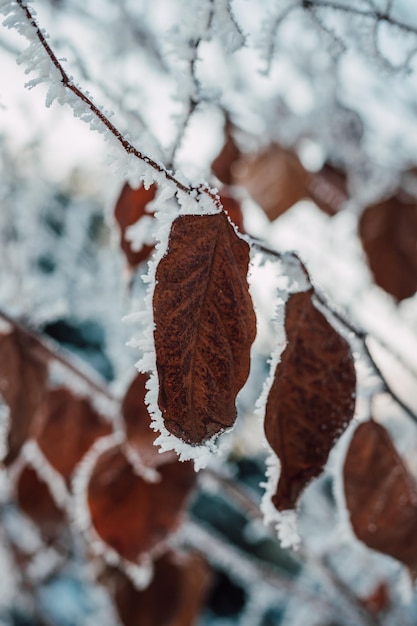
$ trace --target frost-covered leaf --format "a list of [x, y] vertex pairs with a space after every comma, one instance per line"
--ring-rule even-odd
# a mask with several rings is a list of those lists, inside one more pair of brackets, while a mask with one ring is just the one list
[[36, 439], [40, 449], [53, 468], [59, 472], [68, 482], [75, 468], [95, 441], [100, 437], [110, 434], [112, 427], [105, 419], [96, 412], [87, 399], [75, 396], [67, 388], [61, 387], [49, 392], [39, 412], [39, 420], [37, 426]]
[[417, 206], [415, 198], [402, 194], [397, 194], [382, 202], [368, 207], [361, 216], [359, 227], [360, 238], [376, 283], [399, 301], [412, 296], [417, 290]]
[[42, 536], [46, 540], [52, 540], [57, 538], [61, 534], [67, 523], [65, 513], [58, 505], [52, 495], [48, 485], [39, 475], [34, 468], [26, 465], [21, 472], [18, 477], [15, 489], [17, 502], [19, 507], [38, 527]]
[[354, 434], [347, 453], [343, 470], [346, 504], [353, 530], [358, 538], [371, 548], [391, 556], [405, 564], [415, 577], [417, 570], [417, 486], [396, 450], [388, 433], [384, 427], [371, 420], [359, 425]]
[[126, 560], [138, 563], [144, 555], [160, 547], [178, 526], [186, 503], [195, 482], [195, 472], [191, 462], [182, 463], [178, 461], [165, 464], [157, 468], [161, 479], [156, 482], [149, 482], [137, 475], [119, 446], [102, 453], [95, 465], [87, 486], [87, 501], [92, 524], [101, 539]]
[[347, 179], [346, 173], [330, 164], [331, 163], [325, 163], [320, 171], [310, 175], [307, 185], [307, 189], [310, 197], [316, 203], [318, 207], [330, 216], [334, 215], [342, 208], [344, 203], [348, 200]]
[[122, 413], [127, 439], [129, 444], [138, 455], [140, 461], [147, 467], [156, 467], [163, 463], [174, 460], [176, 456], [174, 452], [159, 452], [159, 447], [154, 445], [155, 440], [157, 436], [151, 428], [151, 419], [145, 403], [146, 387], [146, 383], [149, 377], [145, 374], [139, 373], [132, 382], [127, 391], [124, 397], [122, 405]]
[[177, 218], [172, 225], [167, 252], [158, 265], [156, 273], [156, 284], [153, 299], [155, 328], [154, 335], [159, 388], [158, 404], [168, 431], [189, 444], [199, 445], [233, 425], [236, 418], [235, 400], [249, 373], [251, 345], [256, 334], [256, 321], [247, 281], [249, 246], [236, 233], [223, 212], [211, 215], [187, 215]]
[[278, 511], [282, 511], [295, 508], [300, 495], [308, 483], [322, 472], [334, 443], [346, 428], [353, 415], [355, 404], [356, 381], [355, 370], [349, 345], [336, 331], [312, 302], [313, 290], [292, 295], [287, 303], [285, 325], [287, 344], [277, 368], [267, 401], [265, 417], [265, 431], [268, 442], [280, 460], [281, 470], [276, 492], [271, 500]]
[[190, 626], [194, 624], [204, 599], [210, 579], [210, 571], [208, 566], [201, 556], [196, 554], [176, 553], [169, 551], [154, 562], [154, 576], [149, 586], [143, 590], [137, 590], [131, 580], [120, 571], [114, 571], [109, 581], [116, 607], [122, 623], [126, 626]]
[[118, 222], [121, 232], [121, 247], [130, 266], [135, 267], [148, 258], [152, 251], [154, 246], [146, 243], [139, 247], [133, 246], [127, 235], [127, 229], [146, 216], [148, 220], [151, 214], [146, 212], [146, 206], [154, 199], [156, 192], [156, 185], [151, 185], [148, 190], [142, 185], [135, 190], [126, 183], [123, 188], [117, 201], [114, 213], [116, 221]]
[[10, 427], [8, 437], [8, 452], [4, 462], [8, 464], [14, 461], [28, 436], [34, 415], [44, 396], [48, 372], [47, 366], [37, 353], [37, 344], [16, 328], [11, 332], [0, 336], [0, 393], [10, 410]]
[[306, 186], [309, 175], [302, 165], [297, 155], [292, 151], [274, 144], [263, 152], [256, 155], [249, 156], [241, 160], [235, 168], [235, 182], [245, 187], [256, 203], [261, 206], [268, 218], [272, 221], [276, 219], [300, 200], [307, 196]]

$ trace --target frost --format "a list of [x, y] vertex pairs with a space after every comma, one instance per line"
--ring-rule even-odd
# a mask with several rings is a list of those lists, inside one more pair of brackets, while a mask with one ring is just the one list
[[215, 0], [214, 27], [215, 31], [224, 45], [226, 52], [233, 53], [245, 45], [245, 38], [232, 12], [230, 4], [230, 0]]
[[52, 496], [57, 504], [64, 509], [68, 506], [69, 498], [69, 494], [65, 482], [62, 477], [48, 462], [35, 440], [29, 440], [24, 445], [21, 454], [23, 459], [35, 470], [38, 475], [48, 486]]
[[145, 215], [139, 219], [136, 223], [128, 227], [125, 234], [126, 240], [130, 242], [132, 251], [136, 252], [142, 249], [146, 245], [150, 246], [155, 243], [154, 226], [154, 219], [150, 216]]

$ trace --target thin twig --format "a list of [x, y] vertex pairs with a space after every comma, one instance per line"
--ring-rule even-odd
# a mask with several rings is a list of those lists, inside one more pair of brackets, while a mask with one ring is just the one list
[[328, 8], [337, 11], [360, 16], [367, 18], [373, 19], [379, 22], [384, 22], [410, 33], [417, 34], [417, 28], [401, 21], [393, 17], [389, 14], [389, 10], [384, 11], [359, 9], [355, 7], [340, 4], [331, 0], [303, 0], [302, 7], [310, 11], [316, 8]]
[[64, 69], [57, 57], [48, 43], [44, 34], [24, 0], [16, 0], [16, 2], [24, 13], [28, 21], [33, 28], [37, 38], [47, 54], [55, 68], [59, 72], [63, 86], [75, 95], [78, 99], [86, 104], [93, 114], [116, 139], [120, 144], [127, 154], [134, 156], [151, 167], [157, 172], [163, 174], [167, 180], [171, 182], [176, 186], [178, 190], [190, 195], [194, 196], [195, 192], [207, 194], [212, 200], [219, 209], [221, 205], [217, 192], [202, 184], [196, 187], [190, 186], [183, 183], [162, 164], [157, 162], [153, 159], [143, 153], [129, 142], [117, 128], [112, 124], [108, 118], [79, 87], [75, 85]]
[[[314, 290], [315, 296], [320, 303], [339, 323], [356, 337], [361, 342], [363, 351], [365, 356], [368, 360], [383, 386], [382, 391], [390, 395], [394, 401], [413, 421], [417, 423], [417, 415], [398, 395], [393, 389], [386, 379], [384, 375], [371, 353], [368, 344], [368, 339], [373, 338], [380, 343], [377, 337], [362, 329], [348, 319], [346, 315], [338, 310], [328, 302], [327, 298], [316, 288], [312, 285]], [[247, 239], [251, 245], [261, 251], [282, 261], [289, 257], [293, 258], [298, 260], [303, 270], [306, 271], [303, 263], [295, 252], [280, 252], [251, 237], [247, 236]], [[410, 374], [416, 375], [411, 368], [407, 368]], [[385, 345], [386, 349], [390, 349]]]
[[4, 311], [0, 309], [0, 317], [9, 324], [30, 341], [32, 345], [34, 344], [40, 357], [45, 359], [45, 361], [55, 360], [62, 364], [68, 370], [87, 383], [90, 388], [111, 400], [116, 403], [116, 399], [110, 391], [102, 383], [95, 379], [80, 366], [77, 366], [71, 357], [62, 353], [62, 349], [51, 339], [44, 336], [41, 337], [16, 320]]

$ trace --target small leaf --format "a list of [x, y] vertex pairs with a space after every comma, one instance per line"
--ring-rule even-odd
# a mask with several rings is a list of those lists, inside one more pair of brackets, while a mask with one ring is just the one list
[[354, 434], [345, 459], [343, 474], [346, 503], [353, 529], [357, 537], [369, 547], [388, 555], [400, 561], [408, 567], [414, 576], [417, 572], [417, 488], [415, 483], [396, 450], [386, 429], [372, 420], [359, 425]]
[[335, 167], [329, 163], [325, 163], [320, 171], [310, 175], [307, 185], [307, 189], [310, 197], [317, 205], [320, 209], [329, 215], [332, 216], [339, 212], [349, 197], [347, 186], [347, 176], [342, 170]]
[[403, 193], [391, 197], [383, 202], [370, 206], [363, 212], [359, 225], [359, 234], [372, 273], [377, 284], [399, 301], [412, 296], [417, 290], [417, 205], [415, 199]]
[[277, 510], [281, 511], [295, 508], [299, 496], [310, 481], [322, 472], [334, 443], [346, 428], [353, 415], [355, 406], [356, 376], [349, 345], [335, 330], [312, 302], [313, 290], [292, 295], [287, 303], [285, 325], [287, 344], [276, 370], [273, 382], [267, 401], [265, 420], [265, 432], [268, 441], [281, 462], [281, 472], [276, 491], [272, 501]]
[[119, 447], [117, 447], [103, 453], [99, 458], [94, 468], [87, 487], [88, 505], [92, 524], [101, 539], [117, 552], [122, 558], [138, 563], [144, 555], [161, 546], [178, 526], [186, 503], [195, 482], [195, 472], [191, 462], [182, 463], [177, 461], [163, 465], [157, 469], [161, 480], [151, 483], [136, 474]]
[[260, 154], [250, 156], [242, 159], [236, 167], [235, 184], [238, 183], [245, 187], [254, 200], [264, 211], [271, 222], [276, 219], [299, 201], [307, 196], [306, 187], [308, 176], [297, 155], [292, 151], [274, 144]]
[[100, 437], [110, 434], [112, 430], [112, 426], [92, 408], [90, 402], [86, 399], [75, 396], [68, 389], [61, 387], [50, 391], [46, 397], [39, 414], [38, 428], [35, 436], [39, 447], [50, 464], [69, 482], [75, 468], [95, 441]]
[[116, 606], [121, 620], [124, 626], [191, 626], [195, 624], [210, 581], [210, 570], [203, 558], [196, 554], [191, 554], [168, 552], [154, 562], [154, 576], [149, 586], [143, 590], [136, 589], [130, 579], [120, 571], [114, 571], [111, 582]]
[[173, 461], [176, 457], [175, 452], [166, 452], [160, 453], [158, 447], [154, 445], [155, 440], [157, 436], [151, 428], [151, 419], [145, 403], [147, 375], [139, 373], [132, 382], [126, 393], [122, 403], [122, 414], [128, 442], [138, 455], [140, 461], [147, 467], [157, 467], [161, 464], [169, 461]]
[[153, 215], [146, 212], [146, 206], [154, 199], [156, 192], [156, 185], [152, 185], [148, 190], [142, 185], [137, 189], [133, 189], [126, 183], [123, 188], [117, 201], [114, 214], [121, 230], [121, 247], [130, 266], [134, 268], [149, 257], [154, 247], [154, 246], [145, 245], [139, 250], [133, 250], [130, 242], [126, 237], [126, 233], [127, 229], [143, 217]]
[[179, 217], [173, 222], [166, 255], [161, 259], [156, 272], [156, 284], [153, 299], [155, 330], [154, 334], [159, 388], [158, 404], [163, 416], [166, 430], [190, 444], [199, 445], [233, 425], [236, 418], [235, 400], [249, 373], [251, 345], [256, 335], [256, 321], [247, 281], [249, 245], [237, 236], [224, 212], [212, 215], [187, 215]]
[[46, 363], [38, 356], [36, 343], [18, 329], [14, 329], [11, 333], [0, 335], [0, 393], [10, 410], [10, 428], [8, 436], [8, 452], [4, 463], [9, 464], [14, 461], [28, 436], [35, 413], [42, 401], [46, 387], [48, 371]]
[[29, 466], [25, 466], [19, 475], [16, 486], [16, 494], [17, 502], [20, 508], [39, 528], [41, 534], [47, 541], [56, 539], [63, 531], [66, 525], [66, 517], [64, 512], [56, 503], [51, 493], [48, 485], [38, 474], [35, 469]]

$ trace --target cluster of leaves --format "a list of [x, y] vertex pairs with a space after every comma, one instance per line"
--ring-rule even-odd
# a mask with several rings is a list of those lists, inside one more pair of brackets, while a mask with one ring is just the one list
[[[71, 545], [65, 537], [71, 524], [75, 532], [83, 531], [86, 541], [86, 548], [96, 565], [98, 579], [110, 590], [121, 621], [127, 625], [139, 623], [156, 624], [191, 623], [199, 609], [210, 579], [209, 569], [203, 558], [193, 553], [183, 553], [170, 546], [168, 539], [181, 522], [187, 502], [195, 484], [195, 473], [191, 463], [180, 463], [174, 453], [159, 454], [153, 444], [154, 436], [149, 427], [150, 420], [144, 402], [146, 376], [138, 374], [126, 391], [115, 419], [94, 406], [94, 400], [52, 381], [54, 354], [40, 341], [19, 327], [10, 325], [8, 329], [3, 328], [0, 347], [2, 396], [9, 410], [5, 466], [10, 475], [15, 501], [21, 511], [38, 526], [44, 545], [66, 552]], [[138, 583], [141, 572], [146, 576], [152, 560], [154, 569], [151, 584], [142, 592]], [[33, 558], [33, 554], [25, 554], [22, 546], [15, 545], [15, 557], [23, 568]], [[166, 600], [161, 604], [161, 594]]]
[[[306, 267], [294, 253], [278, 253], [246, 234], [240, 200], [250, 198], [273, 223], [301, 200], [310, 199], [331, 218], [345, 211], [351, 199], [350, 171], [329, 158], [316, 173], [308, 171], [294, 149], [275, 142], [259, 151], [247, 153], [236, 139], [240, 132], [227, 119], [224, 146], [212, 165], [212, 181], [223, 184], [219, 193], [205, 184], [193, 186], [132, 146], [62, 69], [25, 3], [17, 0], [20, 20], [34, 29], [32, 48], [53, 66], [40, 80], [53, 80], [47, 99], [65, 102], [65, 90], [87, 109], [76, 113], [91, 123], [98, 120], [129, 155], [142, 162], [134, 176], [145, 181], [137, 189], [125, 184], [115, 207], [115, 218], [120, 228], [121, 246], [132, 274], [142, 274], [144, 261], [149, 260], [149, 312], [141, 343], [146, 346], [138, 374], [114, 411], [102, 409], [103, 390], [82, 391], [54, 378], [52, 350], [5, 315], [0, 337], [0, 393], [8, 408], [4, 463], [17, 506], [38, 525], [45, 543], [58, 545], [69, 527], [85, 536], [87, 552], [100, 571], [96, 578], [107, 586], [123, 624], [190, 624], [194, 620], [210, 581], [209, 566], [199, 554], [179, 551], [175, 542], [196, 478], [191, 459], [216, 449], [217, 438], [234, 427], [237, 415], [236, 399], [248, 379], [257, 321], [248, 282], [251, 249], [280, 262], [287, 285], [280, 293], [275, 326], [284, 338], [270, 349], [270, 372], [258, 410], [263, 413], [265, 441], [270, 454], [267, 486], [263, 506], [267, 520], [276, 522], [283, 543], [295, 545], [300, 540], [286, 520], [293, 520], [308, 485], [324, 471], [330, 454], [354, 417], [357, 384], [353, 348], [360, 347], [357, 361], [368, 360], [385, 391], [398, 401], [369, 352], [365, 335], [331, 307], [315, 287]], [[398, 559], [415, 577], [417, 553], [413, 536], [417, 502], [416, 484], [385, 428], [373, 416], [353, 430], [343, 461], [343, 497], [354, 534], [368, 547]], [[399, 302], [417, 293], [416, 198], [401, 187], [387, 197], [364, 208], [358, 220], [357, 231], [374, 282]], [[383, 584], [364, 603], [370, 613], [384, 610], [389, 601]], [[203, 32], [190, 42], [192, 87], [199, 90], [194, 68]], [[218, 2], [208, 13], [210, 29], [225, 7], [230, 19], [230, 4]], [[189, 106], [172, 159], [196, 105], [190, 90]], [[239, 29], [232, 19], [231, 24], [239, 48], [243, 43]], [[24, 563], [26, 557], [16, 550], [16, 558]], [[146, 579], [152, 562], [153, 576]]]

